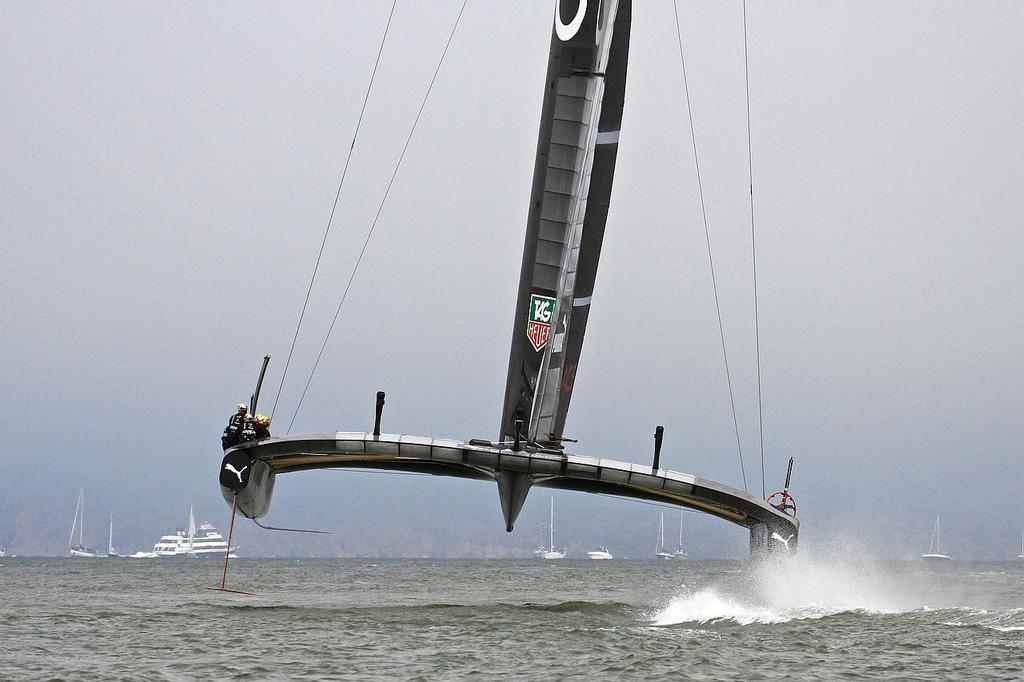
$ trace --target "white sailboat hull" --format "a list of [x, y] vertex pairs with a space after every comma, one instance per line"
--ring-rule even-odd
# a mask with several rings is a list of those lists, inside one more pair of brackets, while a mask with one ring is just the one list
[[80, 548], [74, 547], [69, 549], [69, 553], [71, 557], [88, 558], [97, 558], [101, 555], [95, 551], [87, 548]]
[[928, 554], [922, 554], [920, 558], [930, 561], [945, 561], [952, 560], [952, 557], [948, 555], [937, 553], [930, 553]]

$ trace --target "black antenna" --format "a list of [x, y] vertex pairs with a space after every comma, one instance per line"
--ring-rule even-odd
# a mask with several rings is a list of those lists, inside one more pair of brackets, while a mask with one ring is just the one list
[[255, 391], [252, 396], [250, 407], [250, 414], [255, 415], [258, 400], [265, 375], [270, 359], [270, 355], [264, 355], [262, 367], [259, 376]]
[[385, 391], [377, 391], [376, 398], [375, 421], [373, 435], [375, 436], [379, 436], [381, 432], [380, 431], [381, 418], [385, 402]]
[[792, 470], [793, 468], [794, 458], [790, 456], [789, 460], [787, 473], [785, 482], [784, 491], [788, 491], [790, 486]]
[[655, 434], [655, 449], [653, 467], [656, 470], [660, 468], [660, 457], [664, 431], [664, 427], [660, 425], [656, 427]]

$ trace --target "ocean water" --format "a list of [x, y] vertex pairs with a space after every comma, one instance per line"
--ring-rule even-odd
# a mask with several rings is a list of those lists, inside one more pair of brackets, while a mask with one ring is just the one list
[[518, 561], [242, 559], [232, 561], [228, 586], [255, 592], [254, 597], [203, 590], [219, 582], [221, 566], [217, 561], [172, 560], [0, 558], [0, 679], [262, 680], [267, 679], [500, 679], [509, 678], [751, 680], [778, 679], [1024, 679], [1024, 563], [874, 563], [857, 558], [826, 560], [804, 555], [774, 564], [690, 561]]

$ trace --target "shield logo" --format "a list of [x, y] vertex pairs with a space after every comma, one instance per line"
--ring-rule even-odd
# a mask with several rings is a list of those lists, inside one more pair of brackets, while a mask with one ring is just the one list
[[550, 336], [551, 322], [555, 305], [555, 298], [535, 294], [531, 294], [527, 332], [527, 336], [535, 351], [541, 351], [547, 344]]

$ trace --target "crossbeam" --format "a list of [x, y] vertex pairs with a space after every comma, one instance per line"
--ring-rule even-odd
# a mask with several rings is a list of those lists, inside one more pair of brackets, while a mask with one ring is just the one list
[[[277, 473], [332, 468], [378, 469], [497, 481], [506, 530], [511, 531], [531, 486], [536, 486], [609, 495], [672, 505], [705, 513], [750, 529], [752, 555], [783, 550], [791, 553], [796, 547], [799, 522], [761, 499], [721, 483], [689, 474], [611, 459], [595, 458], [529, 446], [514, 449], [514, 444], [474, 440], [465, 441], [406, 435], [356, 432], [337, 432], [292, 435], [242, 444], [226, 451], [220, 477], [222, 493], [229, 502], [237, 495], [238, 512], [255, 520], [268, 512]], [[789, 540], [789, 547], [773, 539], [773, 533]]]

